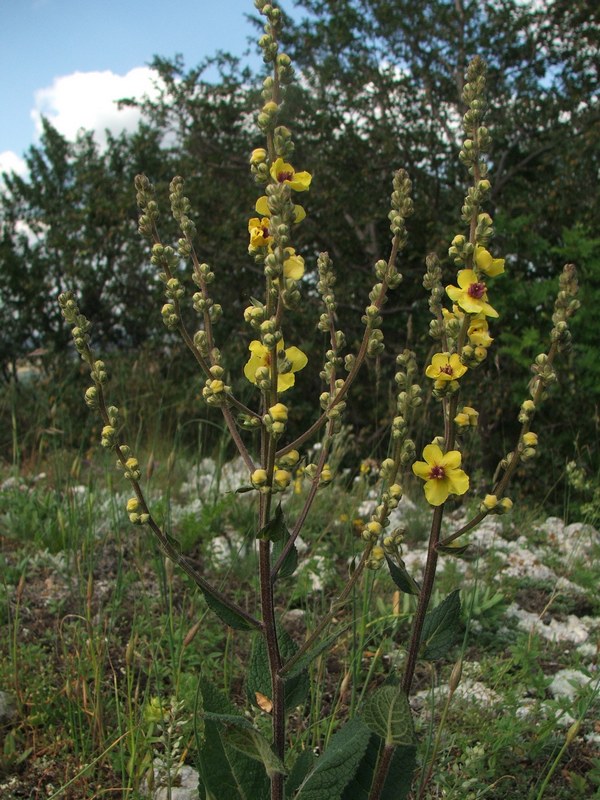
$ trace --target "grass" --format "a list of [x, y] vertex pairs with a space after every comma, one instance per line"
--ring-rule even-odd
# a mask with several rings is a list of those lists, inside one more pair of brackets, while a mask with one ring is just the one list
[[[78, 451], [58, 434], [48, 434], [45, 416], [38, 408], [40, 422], [10, 450], [14, 458], [0, 472], [0, 689], [15, 698], [17, 718], [0, 731], [0, 795], [8, 799], [53, 797], [71, 800], [105, 797], [142, 798], [157, 758], [164, 766], [162, 779], [183, 762], [195, 764], [195, 711], [197, 678], [201, 670], [247, 708], [245, 673], [252, 644], [248, 635], [222, 627], [193, 586], [164, 559], [144, 529], [129, 525], [125, 509], [128, 492], [100, 447]], [[434, 749], [437, 755], [421, 797], [469, 800], [600, 798], [600, 761], [593, 719], [598, 710], [597, 656], [591, 643], [600, 626], [600, 595], [597, 581], [598, 539], [568, 553], [538, 526], [544, 517], [516, 511], [471, 546], [463, 559], [443, 558], [433, 604], [460, 586], [463, 636], [446, 658], [420, 666], [417, 674], [416, 723], [420, 739], [419, 764], [425, 777]], [[157, 422], [167, 413], [161, 404], [144, 442], [149, 496], [160, 520], [198, 567], [244, 606], [252, 607], [256, 593], [255, 512], [252, 495], [235, 495], [236, 469], [210, 431], [191, 440], [183, 421], [171, 452]], [[393, 677], [401, 666], [414, 600], [398, 593], [384, 570], [368, 573], [337, 620], [339, 639], [312, 666], [309, 702], [292, 713], [290, 730], [297, 747], [322, 748], [342, 720], [358, 709], [371, 688]], [[347, 576], [361, 547], [358, 522], [374, 484], [367, 469], [358, 478], [347, 472], [319, 496], [302, 536], [307, 546], [296, 575], [282, 582], [277, 608], [291, 637], [298, 642], [312, 629]], [[509, 612], [513, 608], [532, 613], [549, 625], [581, 618], [590, 619], [587, 649], [576, 642], [552, 642], [544, 626], [528, 626]], [[405, 513], [405, 556], [410, 573], [418, 576], [418, 557], [428, 534], [427, 510], [417, 507]], [[508, 552], [516, 557], [523, 544], [552, 572], [540, 579], [522, 574], [504, 575]], [[590, 676], [569, 698], [552, 695], [552, 678], [568, 667]], [[463, 679], [450, 703], [445, 688], [456, 661], [463, 659]], [[285, 511], [292, 519], [303, 498], [291, 494]], [[216, 441], [214, 462], [202, 461], [208, 440]], [[567, 743], [568, 726], [580, 719], [580, 731]], [[255, 709], [256, 725], [265, 725], [266, 716]], [[494, 700], [476, 699], [484, 689]], [[151, 407], [141, 415], [153, 420]]]

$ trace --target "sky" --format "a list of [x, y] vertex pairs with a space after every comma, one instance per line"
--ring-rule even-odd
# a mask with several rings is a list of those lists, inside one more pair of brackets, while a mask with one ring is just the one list
[[151, 72], [147, 66], [155, 54], [170, 58], [180, 52], [189, 68], [220, 49], [245, 58], [253, 66], [260, 65], [260, 57], [248, 39], [256, 37], [256, 30], [245, 16], [255, 13], [253, 0], [0, 0], [0, 64], [3, 70], [0, 85], [0, 170], [24, 171], [23, 153], [38, 140], [41, 115], [47, 116], [63, 135], [72, 140], [80, 128], [95, 130], [101, 143], [104, 127], [115, 131], [135, 128], [137, 121], [136, 110], [116, 111], [114, 100], [125, 96], [142, 95], [151, 87]]

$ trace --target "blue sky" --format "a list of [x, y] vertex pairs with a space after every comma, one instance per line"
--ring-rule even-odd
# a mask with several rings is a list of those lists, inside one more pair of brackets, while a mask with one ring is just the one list
[[[248, 37], [255, 35], [255, 29], [244, 15], [256, 13], [252, 0], [0, 0], [0, 50], [3, 68], [0, 89], [2, 120], [0, 127], [0, 169], [18, 168], [20, 158], [29, 145], [35, 142], [40, 113], [47, 115], [65, 136], [72, 137], [80, 126], [101, 131], [103, 126], [114, 128], [120, 124], [112, 107], [112, 96], [127, 96], [150, 85], [147, 65], [155, 54], [169, 57], [181, 52], [188, 67], [220, 48], [241, 56], [250, 49], [249, 60], [254, 65], [260, 64], [256, 49], [248, 44]], [[124, 126], [132, 126], [135, 120], [122, 118]], [[291, 2], [283, 5], [290, 11]]]

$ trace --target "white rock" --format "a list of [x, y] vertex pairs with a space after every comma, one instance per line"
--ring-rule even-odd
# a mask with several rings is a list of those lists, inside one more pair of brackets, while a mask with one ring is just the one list
[[[197, 771], [188, 765], [182, 765], [172, 777], [172, 784], [169, 795], [169, 789], [165, 786], [160, 786], [151, 793], [144, 795], [152, 800], [186, 800], [197, 800], [198, 796], [198, 791], [199, 775]], [[155, 771], [157, 768], [155, 760]]]
[[589, 637], [592, 626], [587, 620], [578, 618], [574, 615], [569, 615], [565, 623], [551, 618], [550, 623], [544, 623], [537, 614], [526, 611], [513, 603], [506, 610], [506, 616], [518, 619], [518, 627], [523, 630], [536, 632], [549, 641], [558, 642], [564, 641], [579, 644], [586, 641]]
[[563, 697], [568, 699], [574, 701], [582, 687], [588, 684], [591, 680], [590, 676], [578, 670], [570, 669], [563, 669], [554, 674], [552, 681], [548, 688], [554, 698], [559, 698]]

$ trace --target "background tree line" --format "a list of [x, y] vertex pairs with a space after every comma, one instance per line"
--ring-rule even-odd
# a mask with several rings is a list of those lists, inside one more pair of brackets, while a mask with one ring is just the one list
[[[375, 414], [383, 426], [389, 415], [391, 362], [398, 350], [410, 345], [424, 366], [429, 352], [427, 296], [421, 285], [425, 255], [435, 251], [444, 261], [448, 283], [455, 273], [446, 256], [449, 243], [458, 231], [466, 176], [458, 160], [462, 84], [467, 61], [478, 53], [488, 62], [489, 127], [492, 132], [492, 212], [496, 226], [493, 254], [507, 257], [507, 274], [498, 282], [494, 302], [501, 314], [493, 360], [474, 379], [485, 391], [481, 416], [484, 445], [480, 466], [487, 468], [509, 445], [517, 406], [526, 389], [529, 362], [545, 345], [558, 275], [565, 260], [576, 262], [581, 276], [583, 307], [574, 326], [575, 347], [571, 364], [561, 373], [560, 386], [542, 414], [551, 435], [544, 443], [554, 456], [539, 486], [558, 479], [575, 450], [596, 470], [600, 384], [598, 303], [600, 299], [600, 234], [597, 227], [600, 121], [598, 98], [599, 10], [591, 0], [555, 0], [544, 5], [514, 0], [435, 0], [422, 4], [399, 0], [299, 0], [302, 22], [287, 21], [285, 45], [302, 78], [289, 93], [283, 119], [290, 121], [297, 149], [296, 163], [315, 174], [304, 224], [299, 228], [298, 248], [313, 273], [318, 252], [327, 250], [337, 266], [340, 316], [350, 344], [357, 339], [374, 261], [387, 255], [389, 235], [387, 218], [392, 170], [403, 165], [413, 180], [416, 211], [409, 228], [409, 246], [402, 263], [403, 285], [385, 311], [386, 353], [370, 369], [357, 391], [356, 425]], [[164, 238], [177, 236], [168, 215], [168, 182], [174, 174], [183, 174], [196, 216], [201, 257], [218, 273], [215, 295], [226, 311], [218, 332], [227, 348], [232, 380], [241, 387], [248, 335], [241, 314], [262, 278], [247, 252], [247, 222], [257, 195], [248, 170], [249, 151], [260, 144], [251, 120], [259, 105], [260, 80], [231, 56], [218, 54], [189, 69], [180, 58], [154, 58], [162, 89], [157, 101], [141, 101], [142, 123], [133, 135], [110, 136], [101, 151], [89, 132], [70, 143], [46, 121], [41, 141], [26, 153], [28, 176], [5, 175], [0, 214], [0, 369], [6, 382], [19, 359], [39, 347], [48, 351], [42, 362], [53, 376], [70, 368], [68, 337], [57, 312], [56, 295], [67, 288], [74, 289], [102, 347], [132, 354], [152, 353], [153, 370], [178, 373], [180, 415], [198, 413], [198, 384], [177, 356], [161, 322], [162, 287], [151, 269], [146, 244], [138, 238], [133, 176], [143, 170], [158, 187]], [[306, 329], [304, 312], [297, 320], [295, 343], [312, 353], [320, 334]], [[314, 358], [309, 379], [317, 393], [319, 364]], [[318, 302], [307, 280], [306, 304]], [[219, 78], [208, 82], [206, 71], [217, 66]], [[424, 413], [436, 414], [433, 402]]]

